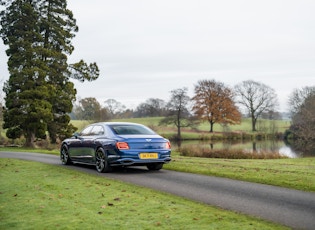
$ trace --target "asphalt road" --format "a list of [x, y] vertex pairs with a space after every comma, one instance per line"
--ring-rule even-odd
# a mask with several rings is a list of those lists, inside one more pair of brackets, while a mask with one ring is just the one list
[[[315, 229], [315, 193], [312, 193], [272, 186], [215, 177], [198, 175], [187, 173], [176, 172], [167, 170], [162, 170], [155, 172], [149, 171], [144, 167], [129, 168], [115, 171], [111, 173], [101, 174], [97, 173], [94, 167], [72, 166], [61, 166], [64, 167], [70, 167], [74, 169], [110, 178], [151, 188], [180, 196], [225, 209], [239, 212], [285, 225], [294, 229]], [[0, 158], [15, 158], [41, 162], [50, 164], [61, 165], [61, 163], [58, 156], [32, 153], [0, 152]]]

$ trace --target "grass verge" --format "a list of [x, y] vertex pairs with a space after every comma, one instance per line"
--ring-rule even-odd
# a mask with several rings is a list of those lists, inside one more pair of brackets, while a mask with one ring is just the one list
[[0, 229], [130, 229], [251, 229], [288, 229], [269, 222], [228, 211], [215, 208], [209, 206], [145, 188], [124, 183], [106, 178], [88, 174], [65, 168], [35, 162], [31, 162], [13, 159], [0, 159]]
[[213, 176], [225, 177], [240, 180], [265, 184], [273, 185], [306, 191], [315, 192], [315, 158], [302, 158], [268, 159], [226, 159], [210, 158], [190, 157], [180, 156], [179, 153], [174, 151], [172, 154], [172, 162], [164, 166], [165, 169]]
[[[223, 177], [240, 180], [278, 186], [306, 191], [315, 192], [315, 157], [301, 158], [264, 159], [227, 159], [211, 158], [195, 157], [181, 156], [175, 149], [172, 153], [172, 159], [171, 163], [164, 165], [164, 169], [214, 176]], [[49, 150], [16, 148], [0, 148], [0, 151], [34, 152], [59, 155], [59, 150]]]

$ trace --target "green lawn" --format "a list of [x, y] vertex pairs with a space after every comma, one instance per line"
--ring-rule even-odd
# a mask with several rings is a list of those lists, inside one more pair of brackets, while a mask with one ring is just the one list
[[[257, 122], [257, 129], [260, 130], [268, 132], [269, 131], [284, 132], [290, 125], [290, 121], [286, 120], [271, 120], [259, 119]], [[214, 124], [214, 132], [235, 131], [247, 132], [251, 132], [252, 129], [251, 124], [251, 120], [248, 118], [243, 118], [241, 124], [235, 125], [231, 125], [227, 127], [224, 127], [219, 124]], [[112, 121], [119, 121], [134, 122], [139, 123], [156, 128], [156, 131], [161, 131], [166, 128], [158, 125], [162, 117], [149, 117], [145, 118], [138, 118], [120, 119], [116, 119]], [[210, 130], [210, 126], [208, 122], [207, 121], [203, 121], [196, 127], [200, 131], [208, 131]], [[78, 122], [79, 125], [80, 121], [75, 121]], [[169, 126], [169, 128], [172, 128], [172, 126]], [[190, 130], [188, 129], [182, 129], [185, 130]], [[174, 127], [174, 125], [173, 128], [175, 131]]]
[[[176, 150], [172, 152], [172, 159], [171, 163], [164, 165], [164, 169], [194, 173], [228, 178], [273, 185], [306, 191], [315, 192], [315, 158], [313, 157], [304, 158], [280, 159], [229, 159], [207, 158], [191, 157], [181, 156]], [[37, 150], [18, 148], [0, 148], [0, 151], [5, 151], [34, 152], [59, 155], [58, 150], [47, 150], [35, 149]]]
[[76, 171], [68, 168], [14, 159], [0, 159], [0, 229], [104, 229], [180, 229], [191, 230], [200, 229], [289, 229], [266, 221], [213, 207], [149, 189], [105, 178]]
[[[154, 191], [149, 189], [75, 171], [67, 168], [32, 162], [10, 159], [0, 159], [0, 229], [97, 229], [101, 228], [118, 229], [287, 229], [284, 227], [261, 220], [212, 207], [174, 196]], [[284, 159], [270, 160], [245, 160], [197, 158], [180, 156], [178, 152], [173, 151], [172, 156], [173, 161], [169, 164], [165, 165], [165, 169], [203, 174], [268, 184], [315, 192], [315, 158]], [[142, 119], [128, 119], [124, 121], [141, 123], [155, 128], [158, 132], [168, 130], [157, 125], [160, 118], [154, 118]], [[52, 150], [12, 148], [2, 148], [0, 151], [29, 151], [59, 155], [58, 150]], [[81, 129], [90, 122], [72, 121], [73, 124]], [[207, 123], [202, 123], [198, 129], [202, 130], [208, 130]], [[240, 130], [245, 129], [245, 123], [241, 123]]]
[[281, 159], [227, 159], [209, 158], [187, 157], [180, 156], [179, 153], [174, 151], [172, 154], [172, 162], [164, 166], [165, 169], [208, 175], [228, 178], [265, 184], [273, 185], [295, 189], [307, 191], [315, 192], [315, 157], [303, 158]]

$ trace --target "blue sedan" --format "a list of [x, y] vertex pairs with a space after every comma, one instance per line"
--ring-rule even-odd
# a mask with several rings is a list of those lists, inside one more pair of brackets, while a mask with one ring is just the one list
[[133, 165], [138, 166], [145, 166], [150, 170], [158, 170], [162, 169], [163, 165], [171, 161], [171, 146], [169, 140], [168, 140], [157, 134], [149, 128], [140, 124], [124, 122], [101, 122], [92, 124], [83, 129], [80, 133], [75, 133], [73, 137], [64, 140], [61, 145], [60, 154], [61, 163], [66, 165], [73, 163], [95, 165], [98, 172], [110, 172], [114, 166], [129, 166]]

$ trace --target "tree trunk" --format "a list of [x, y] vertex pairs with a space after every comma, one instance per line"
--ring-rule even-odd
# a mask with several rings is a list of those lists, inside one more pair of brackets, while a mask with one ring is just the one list
[[251, 118], [252, 122], [252, 131], [256, 131], [256, 120], [253, 114]]
[[212, 122], [210, 122], [210, 128], [209, 132], [212, 133], [213, 131], [213, 127], [214, 123]]
[[180, 140], [181, 140], [181, 125], [180, 114], [180, 110], [177, 115], [177, 139]]
[[35, 134], [31, 132], [27, 134], [26, 138], [25, 147], [29, 147], [34, 148], [35, 146]]
[[258, 152], [257, 151], [256, 142], [253, 142], [252, 145], [253, 154], [254, 153]]
[[181, 129], [179, 125], [177, 128], [177, 139], [180, 140], [181, 140]]

